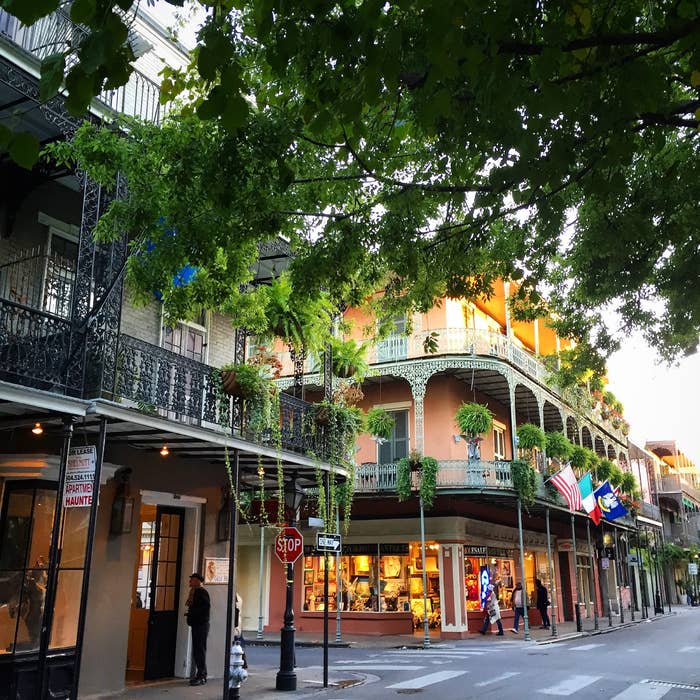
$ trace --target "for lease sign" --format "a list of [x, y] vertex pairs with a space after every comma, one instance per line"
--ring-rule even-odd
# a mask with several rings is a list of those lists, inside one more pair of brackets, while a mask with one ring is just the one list
[[67, 464], [66, 481], [64, 493], [64, 508], [75, 507], [88, 507], [92, 505], [93, 489], [96, 461], [96, 446], [70, 448]]

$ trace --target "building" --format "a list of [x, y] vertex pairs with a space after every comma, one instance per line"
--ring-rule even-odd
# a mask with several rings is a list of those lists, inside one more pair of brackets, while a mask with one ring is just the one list
[[[247, 416], [242, 403], [219, 394], [214, 367], [245, 356], [245, 333], [234, 331], [226, 318], [206, 312], [195, 322], [165, 328], [158, 302], [136, 309], [124, 289], [123, 276], [127, 238], [97, 244], [90, 233], [106, 204], [121, 191], [108, 192], [82, 175], [39, 165], [27, 172], [5, 157], [0, 160], [0, 561], [0, 698], [73, 697], [121, 691], [127, 681], [189, 675], [190, 641], [184, 615], [189, 574], [197, 569], [206, 575], [214, 611], [208, 651], [211, 677], [223, 677], [229, 638], [233, 577], [229, 575], [236, 528], [229, 525], [237, 504], [230, 494], [228, 462], [235, 482], [275, 489], [278, 464], [287, 490], [313, 485], [320, 455], [312, 460], [301, 428], [306, 404], [292, 395], [282, 396], [281, 450], [262, 438], [254, 440], [246, 430]], [[0, 119], [20, 118], [20, 126], [45, 142], [68, 138], [82, 122], [68, 114], [62, 95], [42, 104], [39, 98], [38, 73], [40, 59], [54, 46], [83, 30], [71, 22], [67, 3], [29, 29], [0, 9]], [[187, 54], [141, 11], [135, 13], [129, 38], [138, 57], [134, 74], [126, 86], [100, 95], [93, 103], [88, 119], [110, 120], [119, 112], [157, 121], [163, 116], [157, 81], [163, 55], [172, 65], [187, 62]], [[268, 244], [265, 260], [283, 268], [287, 253], [282, 241]], [[244, 582], [238, 589], [244, 600], [252, 601], [257, 590], [247, 590]], [[252, 614], [244, 603], [243, 626], [252, 626]]]
[[[556, 352], [563, 344], [543, 320], [527, 323], [512, 323], [507, 310], [508, 284], [503, 284], [491, 299], [470, 303], [449, 298], [428, 313], [395, 320], [395, 334], [370, 346], [371, 371], [363, 382], [362, 408], [382, 407], [392, 414], [396, 424], [386, 442], [363, 434], [357, 443], [355, 493], [351, 524], [336, 569], [330, 575], [330, 610], [342, 608], [340, 618], [343, 631], [373, 634], [404, 633], [422, 625], [424, 606], [424, 572], [429, 625], [444, 638], [461, 638], [480, 629], [484, 582], [496, 582], [506, 626], [512, 619], [509, 602], [510, 590], [516, 581], [525, 581], [530, 606], [534, 603], [534, 579], [539, 578], [550, 591], [558, 620], [576, 620], [576, 603], [583, 618], [627, 609], [636, 603], [633, 567], [625, 556], [634, 546], [632, 517], [588, 529], [590, 520], [581, 511], [573, 518], [560, 496], [543, 482], [543, 475], [558, 467], [540, 458], [536, 502], [520, 512], [511, 472], [512, 459], [519, 454], [515, 438], [517, 426], [533, 422], [548, 432], [561, 430], [573, 443], [585, 446], [629, 471], [630, 460], [624, 425], [588, 402], [575, 404], [548, 381], [549, 372], [537, 356]], [[418, 497], [397, 501], [397, 461], [413, 450], [438, 459], [437, 490], [433, 507], [425, 512], [426, 556], [422, 558]], [[324, 562], [309, 546], [296, 598], [298, 630], [320, 630], [323, 601]], [[484, 436], [479, 455], [472, 455], [453, 418], [461, 401], [485, 403], [494, 415], [492, 432]], [[372, 321], [352, 308], [345, 313], [345, 321], [354, 323], [348, 335], [364, 342], [363, 331]], [[261, 551], [256, 528], [242, 538], [241, 547]], [[310, 361], [306, 378], [307, 392], [318, 390], [320, 379]], [[428, 352], [423, 341], [433, 333], [437, 343], [436, 352]], [[274, 576], [277, 563], [263, 550]], [[522, 520], [522, 548], [519, 541], [519, 516]], [[539, 624], [538, 614], [531, 612], [531, 623]], [[270, 612], [279, 604], [270, 596]]]

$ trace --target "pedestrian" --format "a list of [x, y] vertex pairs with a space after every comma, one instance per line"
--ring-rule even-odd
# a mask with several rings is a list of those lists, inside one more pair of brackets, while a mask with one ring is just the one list
[[539, 579], [535, 579], [536, 591], [537, 591], [536, 606], [541, 615], [542, 623], [541, 629], [550, 629], [550, 621], [547, 608], [550, 604], [547, 590]]
[[497, 636], [503, 636], [503, 629], [497, 595], [496, 595], [493, 584], [489, 584], [487, 588], [488, 594], [484, 606], [485, 615], [483, 625], [480, 631], [481, 635], [485, 635], [487, 630], [491, 624], [495, 623], [497, 624], [498, 632]]
[[514, 620], [514, 625], [510, 632], [516, 634], [519, 632], [519, 624], [520, 618], [524, 618], [524, 604], [523, 587], [521, 582], [518, 582], [512, 592], [511, 597], [511, 606], [515, 613]]
[[191, 629], [192, 635], [192, 653], [193, 665], [190, 680], [190, 686], [203, 685], [207, 682], [206, 653], [207, 639], [209, 631], [210, 611], [210, 596], [203, 586], [204, 579], [202, 575], [196, 572], [189, 577], [190, 593], [186, 603], [188, 609], [186, 614], [187, 622]]

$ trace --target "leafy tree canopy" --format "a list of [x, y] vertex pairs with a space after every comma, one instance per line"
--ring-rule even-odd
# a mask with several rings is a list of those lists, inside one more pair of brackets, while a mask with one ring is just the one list
[[[170, 172], [193, 198], [176, 205], [185, 219], [166, 219], [179, 233], [169, 242], [178, 252], [157, 274], [137, 265], [145, 290], [153, 274], [171, 275], [186, 258], [192, 265], [195, 252], [210, 261], [195, 288], [171, 295], [178, 314], [191, 298], [206, 304], [210, 294], [237, 296], [236, 278], [213, 274], [221, 246], [232, 252], [225, 263], [246, 267], [255, 241], [282, 231], [297, 254], [292, 270], [296, 289], [309, 295], [323, 286], [330, 294], [356, 304], [373, 285], [384, 289], [387, 307], [425, 309], [439, 296], [486, 294], [497, 277], [519, 281], [514, 312], [524, 318], [540, 312], [542, 292], [557, 311], [557, 330], [609, 352], [619, 336], [600, 319], [601, 308], [617, 309], [624, 329], [641, 328], [668, 359], [696, 350], [700, 325], [700, 274], [698, 120], [700, 113], [700, 8], [695, 0], [542, 0], [441, 0], [197, 0], [209, 10], [189, 72], [166, 74], [165, 99], [185, 95], [185, 116], [164, 129], [182, 129], [189, 149], [180, 156], [164, 137], [153, 154], [132, 146], [159, 174]], [[130, 0], [75, 0], [70, 12], [96, 35], [109, 34], [99, 53], [81, 46], [65, 80], [72, 104], [79, 106], [107, 82], [124, 80], [123, 28], [114, 19]], [[27, 22], [52, 10], [58, 0], [2, 0], [2, 6]], [[44, 62], [45, 93], [56, 91], [60, 59]], [[240, 247], [244, 254], [231, 263], [233, 249]], [[145, 134], [136, 128], [130, 137], [136, 141]]]

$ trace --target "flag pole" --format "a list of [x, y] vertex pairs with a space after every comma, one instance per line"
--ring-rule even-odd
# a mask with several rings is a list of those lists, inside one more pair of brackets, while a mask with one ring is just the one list
[[594, 560], [590, 534], [590, 518], [587, 518], [586, 522], [587, 530], [587, 538], [588, 544], [590, 565], [589, 568], [589, 584], [593, 601], [594, 623], [594, 630], [597, 631], [599, 627], [597, 592], [595, 589], [595, 583]]
[[547, 543], [548, 561], [550, 582], [551, 604], [551, 633], [552, 637], [557, 637], [556, 616], [556, 603], [557, 599], [556, 594], [556, 587], [551, 547], [550, 526], [550, 510], [548, 506], [546, 509], [546, 525]]
[[577, 574], [578, 574], [577, 565], [576, 540], [574, 515], [572, 512], [571, 516], [572, 538], [573, 546], [574, 576], [573, 575], [574, 583], [574, 594], [575, 598], [574, 609], [575, 619], [577, 628], [577, 632], [581, 632], [582, 628], [579, 605], [579, 598]]

